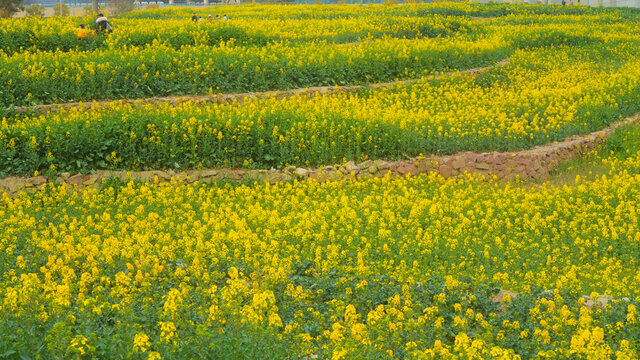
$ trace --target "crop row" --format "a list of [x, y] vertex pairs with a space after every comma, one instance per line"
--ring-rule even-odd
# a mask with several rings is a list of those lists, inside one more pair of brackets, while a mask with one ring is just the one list
[[[581, 23], [571, 16], [564, 16], [566, 23], [556, 17], [522, 15], [522, 19], [509, 17], [480, 26], [463, 19], [443, 18], [402, 20], [408, 25], [396, 25], [386, 17], [366, 20], [354, 19], [319, 20], [327, 31], [314, 34], [314, 27], [300, 31], [301, 21], [292, 21], [290, 28], [279, 33], [276, 20], [258, 20], [255, 26], [248, 20], [237, 20], [247, 28], [220, 22], [214, 25], [188, 23], [184, 30], [170, 31], [184, 21], [167, 21], [167, 31], [154, 31], [162, 22], [149, 20], [150, 24], [146, 27], [138, 22], [133, 28], [105, 41], [107, 45], [92, 51], [71, 50], [67, 52], [22, 52], [11, 55], [0, 53], [0, 105], [9, 106], [97, 99], [132, 98], [171, 95], [272, 90], [298, 87], [384, 81], [414, 77], [445, 68], [461, 68], [484, 65], [487, 61], [506, 56], [516, 49], [580, 46], [605, 41], [636, 40], [637, 26], [632, 22], [623, 23], [617, 16], [585, 16]], [[421, 36], [432, 31], [456, 35], [451, 37], [425, 38]], [[338, 44], [329, 41], [348, 41], [350, 36], [361, 41]], [[407, 39], [390, 38], [386, 35], [403, 33]], [[348, 33], [357, 29], [360, 24], [368, 24], [361, 33]], [[284, 36], [293, 40], [273, 42], [267, 40]], [[383, 24], [378, 33], [372, 33], [374, 24]]]
[[[207, 185], [104, 183], [103, 188], [67, 194], [65, 187], [52, 186], [36, 194], [2, 198], [0, 213], [0, 273], [5, 274], [0, 280], [0, 352], [14, 357], [182, 358], [195, 357], [216, 358], [247, 357], [280, 358], [418, 359], [457, 356], [482, 359], [577, 358], [637, 359], [639, 349], [640, 233], [636, 200], [640, 197], [640, 175], [630, 173], [640, 158], [636, 128], [606, 144], [614, 153], [608, 161], [626, 160], [613, 172], [595, 182], [576, 180], [576, 185], [559, 187], [544, 185], [534, 188], [489, 183], [475, 178], [455, 179], [427, 176], [319, 183], [314, 180], [272, 185]], [[610, 301], [605, 309], [584, 307], [582, 295], [608, 294], [623, 301]], [[519, 293], [500, 304], [490, 301], [499, 287]]]
[[[112, 20], [115, 31], [108, 36], [89, 37], [88, 39], [77, 39], [75, 31], [81, 19], [71, 18], [39, 19], [41, 18], [0, 20], [1, 27], [0, 50], [10, 55], [17, 52], [88, 50], [107, 47], [111, 50], [129, 46], [141, 46], [163, 43], [176, 48], [187, 45], [215, 45], [234, 39], [236, 44], [251, 45], [264, 45], [269, 42], [326, 41], [336, 43], [344, 43], [362, 40], [387, 37], [396, 38], [416, 38], [454, 35], [459, 32], [468, 32], [472, 27], [471, 21], [463, 18], [436, 16], [425, 18], [410, 18], [395, 16], [319, 20], [252, 19], [246, 18], [210, 22], [205, 20], [195, 23], [189, 19], [175, 20], [138, 20], [120, 19]], [[93, 21], [85, 18], [88, 27]]]
[[0, 103], [4, 106], [96, 99], [131, 98], [170, 95], [257, 91], [295, 88], [318, 85], [328, 85], [388, 81], [398, 78], [418, 77], [423, 74], [448, 68], [459, 69], [486, 65], [507, 56], [510, 51], [504, 42], [487, 39], [476, 41], [460, 39], [427, 39], [415, 41], [402, 39], [379, 39], [360, 44], [333, 44], [318, 42], [289, 45], [280, 43], [270, 44], [263, 47], [242, 47], [225, 44], [219, 47], [199, 46], [185, 46], [178, 50], [160, 43], [156, 46], [113, 51], [106, 49], [93, 52], [25, 53], [3, 58], [0, 64]]
[[419, 154], [516, 150], [563, 139], [571, 135], [593, 131], [640, 110], [637, 104], [640, 97], [640, 64], [635, 59], [639, 50], [631, 43], [611, 43], [603, 45], [547, 50], [529, 50], [516, 52], [505, 67], [492, 69], [475, 77], [454, 76], [437, 79], [425, 78], [420, 82], [394, 87], [308, 97], [271, 98], [221, 105], [186, 102], [178, 105], [165, 104], [113, 104], [85, 110], [79, 109], [4, 121], [0, 126], [0, 169], [2, 174], [24, 174], [47, 170], [75, 172], [100, 169], [193, 168], [201, 167], [236, 166], [267, 168], [289, 165], [313, 166], [365, 159], [396, 159]]
[[469, 2], [446, 2], [444, 3], [427, 3], [413, 4], [405, 3], [400, 6], [355, 6], [325, 5], [318, 7], [305, 5], [271, 6], [262, 6], [255, 4], [244, 4], [240, 7], [234, 6], [220, 6], [213, 8], [160, 8], [149, 10], [134, 11], [121, 16], [121, 18], [142, 19], [188, 19], [195, 13], [200, 16], [205, 17], [210, 14], [214, 16], [226, 14], [231, 18], [274, 19], [299, 19], [303, 20], [318, 19], [365, 18], [390, 15], [408, 17], [430, 17], [435, 15], [477, 17], [500, 17], [514, 15], [547, 15], [551, 16], [562, 15], [612, 15], [623, 18], [635, 18], [639, 11], [634, 8], [603, 8], [584, 6], [571, 6], [567, 7], [540, 5], [521, 5], [516, 6], [506, 3], [485, 4]]

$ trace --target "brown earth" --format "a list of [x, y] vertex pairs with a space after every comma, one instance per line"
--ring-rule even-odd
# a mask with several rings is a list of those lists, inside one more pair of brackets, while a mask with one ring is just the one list
[[[322, 181], [346, 178], [359, 178], [382, 177], [390, 173], [397, 176], [415, 175], [423, 173], [437, 173], [444, 177], [466, 176], [468, 174], [478, 174], [487, 178], [504, 181], [517, 180], [536, 180], [548, 178], [560, 163], [578, 158], [593, 150], [599, 145], [619, 126], [636, 122], [640, 115], [637, 114], [599, 131], [584, 135], [572, 136], [560, 142], [556, 142], [519, 152], [501, 152], [481, 153], [465, 152], [447, 156], [422, 156], [402, 161], [369, 160], [358, 163], [351, 161], [344, 164], [324, 166], [310, 169], [293, 167], [277, 170], [233, 169], [199, 169], [180, 172], [170, 171], [120, 171], [98, 170], [91, 174], [74, 174], [64, 173], [55, 178], [39, 176], [29, 178], [21, 177], [8, 177], [0, 180], [0, 190], [4, 190], [12, 196], [22, 191], [33, 191], [42, 187], [49, 182], [64, 183], [73, 188], [98, 187], [102, 180], [110, 177], [146, 181], [170, 181], [172, 178], [182, 182], [192, 183], [197, 181], [207, 183], [222, 181], [244, 182], [253, 181], [266, 181], [272, 183], [297, 179], [313, 178]], [[353, 91], [365, 88], [383, 88], [416, 82], [420, 80], [408, 80], [388, 83], [337, 87], [316, 87], [274, 92], [178, 97], [164, 97], [135, 100], [119, 100], [125, 102], [149, 103], [160, 102], [178, 103], [182, 101], [211, 102], [231, 102], [264, 97], [286, 97], [300, 94], [308, 96], [345, 91]], [[90, 104], [78, 103], [43, 105], [19, 110], [53, 111], [74, 106], [101, 106], [111, 101], [104, 101]], [[475, 75], [489, 68], [476, 68], [460, 72], [441, 74], [437, 76], [448, 76], [455, 74]], [[508, 63], [508, 58], [493, 66], [503, 66]]]
[[360, 179], [385, 176], [390, 173], [395, 176], [417, 175], [423, 173], [437, 173], [444, 177], [466, 176], [470, 174], [478, 174], [486, 178], [502, 181], [543, 179], [549, 177], [561, 162], [577, 158], [593, 150], [612, 134], [615, 128], [635, 122], [640, 118], [640, 113], [599, 131], [584, 135], [570, 137], [561, 142], [556, 142], [519, 152], [503, 152], [481, 153], [465, 152], [447, 156], [422, 156], [407, 160], [396, 161], [370, 160], [358, 163], [352, 161], [344, 164], [325, 166], [318, 168], [299, 168], [291, 166], [281, 170], [231, 169], [222, 168], [214, 169], [199, 169], [180, 172], [172, 171], [120, 171], [98, 170], [91, 174], [74, 174], [64, 173], [55, 178], [39, 176], [29, 178], [21, 177], [8, 177], [0, 180], [0, 190], [5, 190], [11, 197], [22, 191], [34, 191], [51, 182], [67, 184], [71, 188], [99, 187], [103, 179], [115, 177], [124, 180], [131, 180], [167, 182], [173, 179], [185, 183], [211, 183], [221, 181], [243, 182], [258, 181], [271, 183], [310, 178], [325, 181], [353, 178]]

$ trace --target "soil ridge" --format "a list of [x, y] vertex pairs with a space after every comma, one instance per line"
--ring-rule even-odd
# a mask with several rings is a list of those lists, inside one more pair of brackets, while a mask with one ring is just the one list
[[126, 171], [98, 170], [90, 174], [77, 174], [63, 173], [56, 177], [37, 176], [33, 177], [7, 177], [0, 180], [0, 195], [3, 190], [10, 196], [14, 196], [23, 191], [35, 191], [50, 183], [66, 184], [71, 189], [76, 188], [99, 187], [104, 179], [117, 178], [124, 180], [154, 181], [161, 182], [177, 181], [191, 184], [196, 182], [211, 183], [222, 181], [241, 182], [250, 182], [255, 181], [272, 183], [311, 178], [320, 181], [328, 181], [353, 178], [358, 179], [386, 176], [390, 173], [395, 176], [417, 175], [424, 173], [436, 173], [444, 177], [457, 177], [478, 174], [486, 178], [502, 181], [525, 180], [538, 180], [547, 178], [562, 162], [574, 159], [587, 154], [605, 141], [617, 127], [628, 125], [637, 122], [640, 117], [639, 113], [597, 131], [583, 135], [574, 135], [560, 142], [554, 142], [527, 150], [516, 152], [495, 152], [483, 153], [463, 152], [447, 156], [419, 156], [411, 159], [398, 161], [370, 160], [357, 163], [352, 161], [343, 164], [323, 166], [318, 168], [303, 168], [292, 166], [282, 169], [263, 170], [259, 169], [230, 169], [226, 168], [204, 169], [197, 169], [178, 172], [174, 170]]

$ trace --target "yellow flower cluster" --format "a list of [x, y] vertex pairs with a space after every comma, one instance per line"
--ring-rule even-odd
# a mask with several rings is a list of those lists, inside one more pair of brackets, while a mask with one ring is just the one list
[[415, 40], [391, 38], [374, 39], [361, 43], [332, 44], [325, 41], [313, 42], [271, 42], [263, 46], [237, 46], [233, 37], [219, 46], [197, 45], [183, 46], [177, 49], [166, 43], [155, 42], [153, 46], [133, 46], [115, 49], [101, 48], [92, 52], [71, 50], [67, 52], [25, 52], [10, 56], [0, 53], [0, 82], [7, 90], [0, 99], [5, 106], [25, 104], [30, 101], [49, 102], [64, 100], [84, 100], [92, 98], [137, 97], [172, 94], [178, 89], [183, 93], [200, 94], [210, 92], [237, 92], [275, 89], [279, 87], [299, 87], [390, 80], [400, 77], [416, 77], [446, 68], [463, 68], [506, 57], [508, 43], [493, 39], [472, 40], [458, 37], [448, 40], [441, 38]]
[[[38, 194], [3, 199], [0, 214], [3, 277], [0, 288], [0, 334], [27, 332], [27, 326], [49, 335], [42, 340], [51, 353], [96, 355], [101, 347], [118, 345], [126, 338], [126, 350], [169, 356], [188, 347], [197, 352], [202, 341], [219, 343], [220, 347], [201, 351], [232, 351], [225, 347], [248, 336], [279, 358], [293, 353], [341, 358], [401, 357], [416, 358], [525, 358], [532, 357], [637, 358], [640, 326], [635, 299], [612, 301], [604, 308], [585, 308], [575, 296], [596, 292], [620, 299], [639, 293], [640, 277], [636, 270], [640, 265], [637, 199], [640, 195], [640, 176], [623, 171], [593, 182], [579, 182], [576, 186], [528, 188], [488, 183], [473, 177], [461, 180], [427, 176], [320, 183], [313, 180], [272, 185], [222, 186], [126, 183], [67, 195], [65, 187], [52, 186]], [[505, 296], [503, 305], [491, 303], [492, 290], [486, 283], [519, 292], [516, 298]], [[114, 333], [99, 335], [105, 320]], [[514, 314], [525, 305], [528, 316]], [[549, 296], [535, 289], [556, 289]]]
[[[98, 167], [127, 168], [143, 165], [155, 167], [209, 167], [221, 165], [270, 167], [287, 164], [314, 165], [339, 163], [344, 158], [351, 160], [416, 156], [422, 153], [452, 153], [462, 151], [495, 151], [521, 149], [561, 139], [577, 133], [595, 130], [637, 107], [632, 101], [640, 92], [640, 62], [634, 60], [637, 51], [626, 44], [579, 49], [567, 48], [552, 50], [521, 51], [514, 54], [506, 67], [491, 69], [477, 77], [454, 76], [438, 79], [425, 78], [415, 83], [358, 92], [341, 92], [318, 96], [274, 97], [228, 104], [130, 104], [114, 103], [87, 111], [76, 108], [51, 114], [0, 122], [0, 142], [13, 155], [7, 157], [7, 169], [21, 158], [39, 157], [46, 161], [44, 169], [28, 168], [24, 172], [54, 168], [72, 170], [76, 154], [68, 152], [78, 148], [90, 148], [102, 151], [89, 156], [102, 162]], [[484, 47], [481, 41], [473, 46]]]
[[[477, 5], [406, 5], [402, 7], [336, 7], [321, 16], [314, 16], [309, 7], [248, 7], [229, 8], [230, 21], [191, 22], [184, 10], [158, 11], [158, 20], [152, 11], [119, 19], [115, 33], [81, 42], [74, 35], [75, 22], [91, 23], [94, 19], [0, 19], [4, 42], [0, 42], [0, 84], [7, 88], [0, 101], [4, 105], [100, 98], [139, 97], [180, 93], [205, 93], [209, 91], [252, 91], [285, 87], [353, 83], [416, 77], [435, 70], [467, 67], [505, 56], [514, 49], [629, 41], [637, 38], [638, 24], [626, 20], [629, 14], [617, 12], [600, 13], [582, 8], [568, 14], [539, 7], [515, 11], [504, 6], [483, 8]], [[495, 15], [516, 14], [481, 23], [459, 15], [482, 15], [484, 11]], [[66, 89], [52, 93], [52, 88]], [[483, 48], [473, 45], [485, 42]], [[293, 66], [295, 74], [288, 74]]]
[[[205, 19], [198, 23], [191, 22], [188, 17], [181, 19], [142, 20], [136, 19], [121, 19], [113, 20], [117, 30], [107, 38], [102, 38], [95, 44], [114, 50], [131, 46], [157, 45], [159, 43], [166, 43], [176, 48], [185, 45], [212, 45], [235, 38], [238, 42], [261, 43], [268, 41], [311, 41], [326, 40], [332, 42], [343, 42], [356, 41], [367, 38], [392, 37], [430, 37], [452, 35], [459, 31], [465, 31], [473, 26], [470, 20], [464, 18], [435, 15], [428, 17], [410, 17], [385, 14], [385, 16], [353, 17], [326, 19], [284, 19], [280, 18], [258, 19], [247, 17], [240, 17], [227, 22], [217, 21], [210, 22]], [[0, 19], [3, 34], [15, 38], [5, 44], [0, 43], [0, 49], [9, 54], [26, 51], [33, 52], [61, 50], [66, 51], [74, 49], [78, 46], [82, 49], [83, 42], [75, 41], [76, 22], [84, 22], [92, 23], [92, 19], [74, 19], [66, 17], [51, 19], [32, 18], [28, 19]]]
[[[23, 358], [108, 358], [439, 359], [639, 359], [640, 227], [640, 145], [638, 128], [628, 128], [606, 141], [605, 151], [591, 159], [612, 170], [592, 180], [575, 179], [571, 186], [500, 184], [473, 175], [452, 180], [432, 175], [321, 182], [312, 179], [274, 184], [191, 184], [105, 180], [101, 188], [69, 192], [66, 186], [50, 184], [36, 194], [0, 195], [0, 356]], [[279, 73], [306, 84], [352, 82], [419, 76], [435, 69], [472, 66], [478, 59], [494, 60], [511, 53], [510, 64], [472, 77], [425, 78], [402, 86], [312, 97], [272, 98], [223, 105], [113, 104], [84, 111], [80, 107], [47, 115], [5, 117], [0, 124], [0, 173], [79, 168], [232, 164], [326, 163], [342, 159], [396, 157], [411, 153], [524, 147], [600, 127], [638, 109], [640, 75], [638, 23], [624, 19], [634, 14], [617, 10], [610, 13], [578, 7], [574, 10], [506, 5], [440, 4], [369, 7], [329, 7], [322, 17], [310, 6], [275, 7], [247, 6], [228, 8], [229, 22], [189, 24], [178, 30], [186, 20], [139, 20], [145, 16], [183, 17], [185, 9], [160, 9], [122, 19], [124, 30], [105, 40], [105, 48], [95, 51], [43, 52], [28, 48], [0, 55], [0, 103], [8, 105], [40, 99], [85, 99], [87, 94], [141, 96], [158, 89], [200, 92], [214, 85], [229, 90], [250, 82], [258, 89], [299, 84], [266, 80]], [[259, 45], [230, 40], [211, 47], [212, 31], [227, 31], [233, 22], [251, 40], [261, 35], [292, 40]], [[423, 28], [450, 31], [453, 23], [473, 30], [450, 38], [410, 38]], [[423, 15], [438, 12], [462, 15], [507, 15], [483, 22]], [[68, 19], [48, 24], [27, 20], [41, 31], [41, 40], [61, 29]], [[23, 22], [2, 19], [2, 34], [19, 33]], [[355, 34], [358, 43], [332, 44]], [[169, 38], [172, 31], [193, 43], [176, 46], [183, 39]], [[43, 83], [61, 85], [55, 94]], [[386, 37], [409, 31], [406, 39]]]

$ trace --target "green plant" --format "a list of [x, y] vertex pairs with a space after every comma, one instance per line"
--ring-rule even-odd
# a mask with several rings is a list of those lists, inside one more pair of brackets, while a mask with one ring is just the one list
[[23, 5], [22, 7], [23, 0], [4, 0], [0, 1], [0, 18], [7, 18], [13, 16], [15, 13], [24, 9]]
[[54, 16], [59, 16], [57, 17], [64, 16], [69, 16], [70, 11], [69, 6], [63, 3], [59, 2], [54, 5]]
[[45, 8], [41, 5], [37, 4], [33, 4], [28, 7], [25, 9], [27, 16], [36, 17], [44, 17], [45, 13]]

